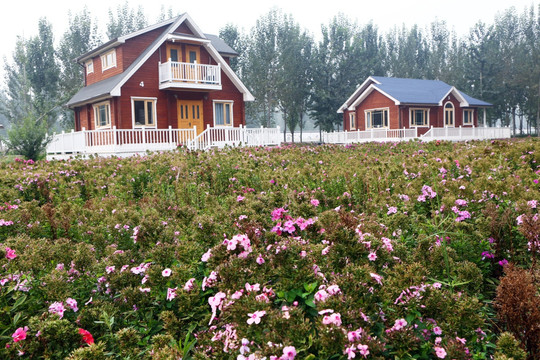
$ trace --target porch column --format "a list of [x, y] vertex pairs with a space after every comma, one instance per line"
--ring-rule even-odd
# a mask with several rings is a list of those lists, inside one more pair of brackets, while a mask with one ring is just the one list
[[483, 111], [483, 127], [486, 127], [486, 109], [484, 106]]

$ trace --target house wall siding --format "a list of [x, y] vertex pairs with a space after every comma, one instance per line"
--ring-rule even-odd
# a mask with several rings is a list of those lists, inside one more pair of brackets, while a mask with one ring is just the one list
[[[119, 74], [124, 71], [123, 62], [123, 47], [121, 46], [116, 48], [116, 67], [111, 68], [104, 71], [102, 70], [101, 55], [94, 57], [93, 60], [94, 72], [86, 75], [86, 84], [87, 86], [92, 84]], [[104, 52], [105, 53], [111, 50], [109, 50]]]
[[[436, 127], [444, 127], [444, 106], [449, 100], [454, 106], [454, 126], [472, 127], [473, 125], [463, 125], [463, 109], [473, 109], [473, 121], [474, 126], [478, 126], [479, 109], [475, 107], [461, 107], [457, 98], [452, 94], [448, 95], [444, 100], [442, 106], [416, 105], [404, 105], [396, 106], [393, 101], [377, 91], [373, 91], [357, 107], [355, 111], [357, 124], [357, 129], [366, 131], [365, 110], [384, 108], [389, 108], [389, 123], [390, 129], [406, 128], [411, 128], [410, 123], [410, 108], [425, 108], [429, 109], [429, 126], [425, 127], [418, 127], [418, 134], [421, 135], [427, 132], [431, 126]], [[349, 114], [354, 111], [345, 110], [343, 116], [345, 131], [350, 131]]]

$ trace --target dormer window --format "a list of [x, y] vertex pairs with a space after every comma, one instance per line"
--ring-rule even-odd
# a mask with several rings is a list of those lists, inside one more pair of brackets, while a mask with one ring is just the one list
[[104, 71], [111, 68], [116, 67], [116, 50], [114, 49], [110, 51], [101, 55], [102, 69], [102, 71]]
[[87, 61], [85, 65], [86, 65], [86, 68], [87, 74], [93, 73], [94, 71], [93, 61], [92, 59], [88, 61]]

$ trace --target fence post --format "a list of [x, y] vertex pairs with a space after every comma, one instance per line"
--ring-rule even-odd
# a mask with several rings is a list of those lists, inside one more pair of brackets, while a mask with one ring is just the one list
[[472, 135], [473, 139], [476, 139], [476, 128], [473, 122], [472, 129]]
[[463, 137], [462, 136], [462, 127], [460, 124], [459, 129], [459, 137], [461, 141]]
[[197, 127], [195, 124], [193, 127], [193, 138], [192, 143], [193, 141], [193, 145], [192, 148], [194, 146], [195, 148], [190, 150], [197, 150], [198, 148], [198, 144]]
[[145, 127], [142, 127], [142, 138], [143, 144], [142, 148], [144, 152], [145, 151], [147, 150], [146, 143], [146, 136]]
[[372, 126], [371, 131], [371, 139], [375, 138], [374, 137], [374, 129]]
[[173, 145], [174, 143], [173, 138], [172, 127], [170, 124], [168, 127], [169, 132], [168, 130], [169, 138], [169, 145], [172, 151], [173, 148], [174, 150], [174, 145]]
[[71, 152], [73, 155], [75, 147], [75, 142], [74, 129], [71, 129]]
[[445, 126], [445, 139], [446, 137], [445, 141], [448, 137], [448, 128], [449, 127]]
[[113, 134], [112, 132], [113, 140], [113, 152], [116, 153], [117, 139], [117, 130], [116, 126], [113, 126]]
[[87, 141], [86, 136], [87, 136], [85, 127], [82, 127], [82, 132], [83, 142], [82, 146], [83, 146], [82, 152], [85, 153], [86, 153]]
[[62, 149], [61, 153], [64, 154], [65, 154], [65, 132], [66, 131], [62, 130], [61, 134], [62, 136], [61, 135], [62, 142], [61, 140], [62, 145]]

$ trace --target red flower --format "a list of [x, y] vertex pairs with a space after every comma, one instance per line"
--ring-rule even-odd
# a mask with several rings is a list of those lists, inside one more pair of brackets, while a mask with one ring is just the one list
[[89, 345], [94, 344], [94, 340], [92, 334], [88, 331], [81, 328], [79, 328], [79, 334], [83, 335], [82, 336], [82, 339], [85, 343]]

